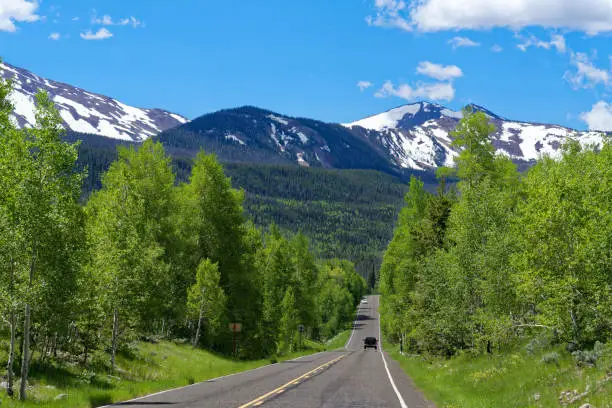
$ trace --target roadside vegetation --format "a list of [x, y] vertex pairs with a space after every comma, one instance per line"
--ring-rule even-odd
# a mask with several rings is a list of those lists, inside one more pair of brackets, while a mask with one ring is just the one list
[[[441, 185], [436, 195], [426, 192], [420, 180], [412, 179], [393, 239], [385, 254], [380, 274], [382, 328], [388, 339], [407, 353], [423, 357], [401, 361], [405, 368], [441, 406], [481, 407], [486, 406], [527, 406], [528, 397], [536, 393], [547, 396], [532, 406], [548, 406], [552, 394], [568, 389], [585, 391], [586, 383], [591, 383], [589, 395], [596, 393], [598, 382], [608, 391], [611, 378], [609, 359], [612, 315], [612, 143], [599, 147], [581, 147], [577, 142], [565, 144], [561, 160], [544, 157], [525, 174], [520, 174], [509, 158], [496, 155], [489, 139], [494, 127], [483, 113], [467, 113], [453, 134], [453, 146], [463, 149], [456, 159], [456, 168], [440, 170]], [[444, 178], [450, 175], [460, 178], [456, 189], [444, 189]], [[541, 344], [533, 355], [521, 350], [520, 344]], [[472, 387], [467, 384], [482, 373], [481, 383]], [[495, 381], [508, 384], [508, 392], [497, 387]]]
[[[128, 361], [136, 350], [146, 355], [147, 343], [163, 340], [190, 344], [195, 354], [200, 347], [241, 361], [282, 358], [303, 349], [306, 340], [324, 342], [346, 326], [365, 291], [366, 283], [348, 260], [317, 260], [303, 234], [286, 236], [274, 225], [261, 231], [243, 216], [243, 192], [234, 190], [215, 157], [202, 152], [195, 158], [188, 182], [178, 183], [170, 159], [161, 144], [148, 140], [139, 147], [120, 147], [117, 159], [102, 178], [102, 188], [92, 194], [84, 205], [80, 200], [85, 171], [79, 170], [77, 145], [64, 142], [60, 116], [45, 92], [37, 95], [36, 127], [17, 130], [11, 119], [10, 82], [3, 79], [0, 83], [0, 365], [7, 368], [0, 378], [3, 399], [38, 397], [32, 385], [44, 381], [45, 373], [66, 371], [67, 380], [77, 375], [119, 382], [154, 381], [130, 374]], [[243, 369], [252, 363], [227, 363], [227, 371]], [[233, 322], [241, 325], [234, 348], [233, 333], [228, 329]], [[194, 378], [209, 375], [203, 367]], [[211, 377], [226, 369], [212, 369]], [[184, 344], [179, 353], [189, 352]]]
[[70, 356], [61, 357], [46, 364], [35, 362], [32, 366], [32, 381], [30, 385], [30, 400], [25, 402], [1, 397], [3, 407], [33, 407], [37, 406], [71, 408], [89, 408], [127, 400], [135, 397], [192, 384], [222, 376], [252, 369], [276, 362], [294, 358], [324, 349], [322, 344], [310, 341], [306, 347], [278, 358], [244, 361], [233, 359], [201, 349], [195, 349], [189, 344], [169, 341], [134, 343], [128, 353], [123, 353], [116, 358], [117, 370], [113, 375], [107, 370], [104, 353], [95, 356], [96, 362], [84, 368], [78, 361], [71, 361]]
[[589, 358], [590, 363], [578, 360], [561, 345], [551, 346], [532, 346], [539, 341], [537, 338], [515, 349], [489, 355], [482, 354], [460, 353], [449, 359], [436, 357], [429, 355], [400, 355], [398, 345], [393, 346], [392, 356], [411, 377], [417, 386], [440, 408], [505, 407], [512, 408], [581, 407], [587, 404], [597, 408], [605, 408], [612, 407], [612, 381], [609, 376], [612, 369], [612, 351], [609, 347], [598, 354], [596, 358]]

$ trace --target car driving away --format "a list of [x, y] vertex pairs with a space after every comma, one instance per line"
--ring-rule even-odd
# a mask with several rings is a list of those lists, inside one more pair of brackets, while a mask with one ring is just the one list
[[364, 340], [364, 350], [368, 349], [369, 348], [374, 348], [376, 351], [377, 349], [377, 338], [375, 337], [365, 337]]

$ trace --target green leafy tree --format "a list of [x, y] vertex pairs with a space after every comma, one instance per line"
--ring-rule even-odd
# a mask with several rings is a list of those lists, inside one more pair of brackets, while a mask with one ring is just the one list
[[91, 245], [91, 256], [90, 273], [97, 278], [105, 293], [104, 302], [107, 315], [112, 315], [111, 364], [114, 370], [120, 330], [120, 319], [124, 319], [126, 328], [136, 328], [145, 332], [155, 321], [160, 319], [168, 309], [171, 295], [169, 267], [164, 256], [165, 244], [170, 238], [170, 215], [174, 209], [173, 196], [174, 177], [169, 160], [160, 144], [148, 140], [138, 149], [120, 149], [120, 159], [113, 164], [103, 179], [103, 188], [92, 196], [88, 204], [88, 235]]
[[17, 268], [17, 259], [20, 239], [19, 222], [15, 218], [16, 191], [19, 181], [22, 177], [21, 170], [25, 152], [24, 140], [13, 124], [10, 118], [13, 108], [9, 98], [12, 88], [11, 82], [0, 78], [0, 309], [0, 316], [8, 324], [10, 333], [6, 388], [9, 396], [13, 396], [13, 388], [14, 376], [13, 371], [17, 324], [17, 311], [21, 306], [19, 291], [20, 286], [19, 275]]
[[286, 291], [280, 306], [281, 306], [281, 312], [279, 336], [279, 352], [284, 353], [293, 351], [295, 344], [295, 336], [297, 332], [297, 328], [299, 323], [299, 312], [296, 306], [296, 300], [293, 287], [289, 286]]
[[196, 274], [196, 283], [190, 287], [188, 294], [188, 309], [192, 316], [197, 316], [197, 327], [193, 342], [194, 347], [199, 345], [203, 322], [206, 321], [210, 332], [213, 333], [218, 330], [225, 314], [225, 295], [220, 285], [220, 275], [217, 264], [212, 263], [209, 259], [205, 259], [199, 264]]
[[598, 151], [591, 148], [583, 149], [576, 143], [571, 143], [565, 147], [562, 160], [558, 161], [546, 158], [530, 170], [525, 180], [523, 192], [525, 198], [518, 207], [518, 216], [514, 224], [514, 230], [520, 241], [520, 251], [515, 254], [512, 262], [517, 270], [516, 279], [519, 293], [525, 304], [524, 324], [545, 326], [555, 330], [563, 340], [581, 345], [609, 339], [612, 325], [612, 268], [612, 199], [612, 146], [609, 142]]
[[243, 192], [232, 189], [230, 180], [226, 177], [221, 166], [213, 155], [207, 155], [202, 152], [197, 155], [194, 162], [189, 184], [185, 188], [192, 210], [192, 221], [195, 237], [195, 251], [198, 260], [206, 258], [218, 264], [221, 285], [227, 298], [228, 318], [233, 322], [241, 322], [247, 338], [256, 332], [259, 309], [252, 307], [257, 305], [258, 287], [256, 280], [258, 275], [254, 271], [253, 260], [247, 245], [247, 229], [242, 209]]
[[54, 295], [66, 299], [68, 293], [62, 290], [61, 285], [72, 286], [76, 276], [75, 270], [77, 266], [72, 262], [78, 243], [75, 238], [78, 234], [80, 215], [78, 203], [83, 175], [75, 171], [77, 152], [76, 146], [62, 141], [63, 130], [61, 118], [46, 93], [41, 92], [36, 95], [36, 125], [32, 128], [24, 129], [16, 133], [7, 129], [8, 150], [2, 155], [7, 159], [15, 161], [8, 176], [15, 178], [10, 189], [1, 193], [8, 198], [1, 200], [7, 204], [2, 222], [14, 235], [10, 269], [19, 277], [11, 282], [23, 279], [24, 289], [22, 301], [24, 305], [23, 339], [21, 373], [20, 399], [25, 400], [26, 396], [30, 359], [30, 351], [32, 312], [45, 308], [44, 301], [51, 302]]

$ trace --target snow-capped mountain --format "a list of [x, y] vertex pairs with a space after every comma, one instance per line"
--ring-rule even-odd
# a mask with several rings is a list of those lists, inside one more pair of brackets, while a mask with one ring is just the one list
[[[310, 167], [365, 169], [377, 169], [391, 174], [406, 175], [414, 171], [430, 172], [441, 166], [453, 166], [458, 151], [451, 145], [452, 140], [450, 134], [456, 127], [462, 117], [461, 113], [436, 104], [422, 102], [403, 106], [351, 123], [341, 125], [302, 118], [296, 118], [254, 107], [243, 107], [224, 110], [204, 115], [188, 123], [161, 133], [159, 138], [165, 146], [180, 152], [203, 150], [215, 153], [223, 161], [277, 164], [294, 164]], [[607, 135], [599, 132], [581, 132], [555, 125], [539, 124], [509, 120], [479, 106], [471, 105], [472, 109], [484, 112], [497, 129], [492, 136], [492, 142], [499, 154], [507, 155], [523, 169], [543, 155], [559, 157], [561, 146], [569, 139], [579, 140], [583, 145], [592, 144], [600, 145]]]
[[[391, 160], [398, 167], [406, 169], [427, 170], [442, 166], [452, 166], [457, 152], [451, 145], [450, 133], [456, 126], [462, 117], [461, 113], [436, 104], [422, 102], [402, 106], [374, 116], [343, 125], [348, 129], [361, 135], [379, 146], [388, 153]], [[539, 124], [509, 120], [476, 105], [470, 105], [473, 110], [484, 112], [495, 126], [496, 130], [492, 137], [492, 142], [498, 153], [506, 155], [518, 163], [526, 164], [534, 161], [543, 155], [558, 157], [563, 143], [570, 139], [578, 140], [583, 145], [595, 144], [600, 145], [607, 136], [600, 132], [582, 132], [555, 125]]]
[[5, 63], [0, 63], [0, 76], [13, 80], [14, 90], [10, 97], [15, 109], [14, 115], [17, 125], [21, 127], [32, 126], [35, 122], [35, 109], [34, 96], [39, 89], [45, 90], [55, 103], [65, 124], [66, 128], [75, 132], [98, 135], [116, 139], [131, 141], [142, 141], [165, 130], [187, 122], [185, 117], [159, 109], [143, 109], [129, 106], [109, 97], [89, 92], [73, 86], [43, 78], [24, 69], [18, 68]]
[[246, 106], [238, 108], [223, 110], [201, 116], [185, 124], [161, 133], [157, 138], [172, 151], [176, 151], [180, 154], [186, 152], [196, 152], [200, 149], [215, 153], [222, 161], [270, 164], [296, 164], [305, 167], [343, 168], [362, 169], [376, 169], [391, 173], [396, 172], [386, 156], [367, 140], [338, 124], [332, 124], [304, 118], [295, 118], [255, 107]]

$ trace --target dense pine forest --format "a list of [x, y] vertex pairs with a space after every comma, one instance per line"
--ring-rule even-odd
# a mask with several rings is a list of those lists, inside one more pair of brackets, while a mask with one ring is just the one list
[[298, 328], [301, 324], [308, 339], [329, 339], [353, 318], [355, 307], [365, 292], [365, 281], [356, 271], [352, 262], [341, 260], [318, 260], [304, 234], [287, 235], [273, 224], [261, 230], [244, 216], [244, 192], [234, 189], [216, 157], [200, 153], [194, 160], [187, 180], [177, 180], [175, 166], [161, 144], [150, 140], [139, 146], [120, 146], [117, 158], [100, 178], [101, 188], [83, 200], [82, 191], [88, 168], [78, 161], [78, 144], [64, 140], [60, 117], [45, 92], [37, 95], [36, 127], [17, 130], [11, 120], [10, 83], [0, 81], [0, 365], [7, 368], [4, 383], [8, 395], [27, 399], [29, 367], [62, 362], [114, 373], [117, 356], [129, 354], [134, 342], [164, 338], [177, 339], [227, 355], [233, 352], [229, 323], [242, 323], [236, 358], [249, 359], [288, 353], [300, 346]]
[[[483, 113], [466, 115], [453, 134], [453, 144], [463, 150], [456, 160], [456, 169], [442, 169], [439, 174], [442, 179], [450, 174], [460, 179], [456, 189], [444, 188], [443, 182], [436, 194], [428, 193], [419, 179], [413, 178], [393, 238], [385, 254], [380, 275], [383, 329], [392, 340], [402, 344], [404, 351], [426, 355], [450, 356], [463, 353], [494, 354], [523, 344], [531, 354], [535, 348], [562, 345], [573, 354], [578, 364], [595, 364], [610, 349], [609, 342], [612, 335], [612, 143], [599, 148], [581, 148], [578, 143], [567, 143], [560, 161], [544, 157], [526, 173], [520, 174], [509, 159], [495, 154], [488, 137], [494, 129]], [[559, 354], [552, 353], [542, 358], [544, 362], [559, 362]]]

